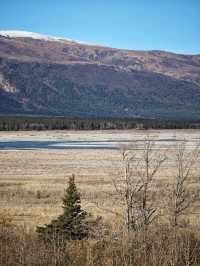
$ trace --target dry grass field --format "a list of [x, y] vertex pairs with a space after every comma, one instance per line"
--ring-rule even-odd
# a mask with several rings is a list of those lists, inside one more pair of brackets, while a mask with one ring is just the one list
[[[0, 266], [11, 265], [56, 266], [60, 265], [81, 266], [165, 266], [200, 265], [200, 237], [199, 233], [200, 223], [200, 161], [199, 157], [191, 164], [191, 159], [196, 158], [194, 151], [199, 142], [200, 130], [150, 130], [146, 131], [140, 130], [110, 131], [78, 131], [0, 132], [0, 145], [4, 142], [56, 140], [60, 143], [71, 141], [118, 142], [120, 149], [43, 149], [0, 149], [0, 200], [1, 204], [0, 215]], [[74, 173], [76, 183], [81, 194], [82, 205], [85, 210], [92, 214], [92, 222], [98, 216], [103, 217], [101, 227], [95, 227], [95, 234], [87, 239], [76, 241], [57, 242], [53, 237], [50, 242], [44, 242], [39, 240], [35, 231], [37, 225], [48, 223], [62, 212], [62, 199], [69, 177]], [[119, 189], [137, 189], [138, 181], [142, 181], [143, 189], [133, 197], [138, 208], [138, 214], [142, 210], [145, 215], [152, 212], [155, 219], [150, 225], [142, 224], [141, 228], [128, 231], [126, 221], [121, 214], [125, 214], [127, 210], [125, 199], [121, 200], [118, 193]], [[170, 205], [173, 210], [175, 202], [184, 208], [191, 201], [192, 205], [182, 213], [178, 226], [170, 222]], [[152, 147], [148, 153], [149, 168], [145, 167], [145, 159], [147, 155], [147, 147], [145, 143], [151, 143]], [[146, 175], [150, 176], [156, 170], [152, 178], [145, 179]], [[147, 194], [144, 194], [146, 183], [148, 187]], [[109, 233], [103, 233], [102, 229], [107, 228]], [[146, 195], [146, 205], [144, 208], [144, 195]], [[178, 171], [182, 178], [177, 179]], [[178, 185], [173, 186], [178, 179]], [[189, 169], [191, 170], [185, 181]], [[128, 190], [124, 190], [124, 196]], [[182, 149], [184, 144], [186, 150]], [[174, 187], [176, 192], [172, 193]], [[176, 193], [180, 196], [176, 198]]]
[[[0, 150], [0, 190], [1, 212], [10, 214], [14, 223], [27, 225], [30, 228], [34, 229], [37, 224], [47, 223], [61, 212], [62, 198], [63, 193], [70, 175], [75, 173], [76, 182], [81, 193], [82, 202], [84, 208], [95, 216], [100, 215], [109, 221], [115, 221], [112, 211], [120, 208], [108, 194], [114, 191], [113, 181], [123, 175], [123, 164], [120, 150], [73, 149], [59, 150], [53, 150], [37, 149], [35, 150]], [[182, 130], [144, 131], [140, 130], [118, 131], [58, 131], [24, 132], [0, 132], [0, 141], [17, 140], [54, 140], [67, 141], [71, 140], [76, 141], [127, 141], [144, 140], [148, 134], [149, 139], [162, 140], [160, 146], [167, 140], [181, 140], [198, 141], [200, 131], [196, 130]], [[173, 160], [173, 151], [172, 147], [167, 152], [169, 157], [155, 177], [153, 190], [157, 189], [162, 192], [166, 185], [171, 182], [173, 178], [173, 174], [176, 170]], [[198, 164], [194, 169], [194, 177], [191, 181], [190, 187], [200, 188], [200, 174]], [[199, 224], [200, 220], [197, 210], [198, 205], [195, 205], [190, 216], [192, 223]], [[156, 205], [162, 206], [164, 201], [155, 194]], [[141, 156], [142, 150], [135, 151], [138, 159]], [[166, 152], [166, 150], [159, 150], [155, 153]]]

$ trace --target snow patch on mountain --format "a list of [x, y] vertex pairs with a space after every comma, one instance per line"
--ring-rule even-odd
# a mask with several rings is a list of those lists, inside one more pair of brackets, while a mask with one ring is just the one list
[[49, 36], [48, 36], [36, 33], [23, 31], [2, 30], [1, 32], [0, 30], [0, 35], [5, 37], [16, 38], [30, 38], [34, 39], [51, 40], [58, 40], [56, 41], [62, 40], [71, 41], [73, 40], [60, 38]]
[[0, 30], [0, 36], [11, 38], [29, 38], [42, 40], [51, 41], [56, 41], [63, 42], [67, 41], [68, 42], [73, 42], [88, 45], [93, 45], [98, 46], [95, 44], [93, 44], [80, 41], [70, 39], [59, 37], [54, 37], [40, 34], [31, 32], [14, 30]]

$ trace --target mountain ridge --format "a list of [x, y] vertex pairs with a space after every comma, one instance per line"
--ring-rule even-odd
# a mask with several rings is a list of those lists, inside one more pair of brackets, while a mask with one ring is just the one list
[[[162, 51], [138, 51], [106, 47], [80, 43], [69, 40], [50, 41], [46, 39], [30, 38], [26, 36], [18, 37], [3, 36], [0, 30], [0, 92], [4, 100], [0, 100], [0, 113], [8, 113], [13, 112], [27, 114], [25, 113], [60, 115], [72, 116], [76, 115], [83, 116], [98, 116], [158, 118], [200, 118], [200, 55], [183, 55]], [[4, 102], [12, 102], [16, 108]]]
[[32, 32], [20, 30], [0, 30], [0, 36], [4, 37], [15, 38], [26, 38], [39, 39], [49, 41], [64, 41], [69, 42], [86, 45], [93, 46], [108, 48], [120, 50], [145, 52], [153, 52], [160, 53], [158, 52], [165, 53], [178, 55], [193, 56], [200, 56], [200, 53], [186, 53], [186, 54], [173, 51], [161, 50], [157, 49], [139, 50], [135, 50], [131, 48], [125, 48], [113, 47], [109, 45], [101, 44], [99, 44], [91, 42], [81, 41], [64, 37], [59, 37], [48, 35]]

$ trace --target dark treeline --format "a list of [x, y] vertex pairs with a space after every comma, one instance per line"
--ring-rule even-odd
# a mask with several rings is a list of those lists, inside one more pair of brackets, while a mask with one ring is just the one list
[[0, 116], [0, 131], [25, 130], [64, 130], [68, 129], [75, 130], [87, 130], [110, 129], [181, 129], [196, 128], [200, 128], [200, 120], [189, 121], [179, 120], [180, 121], [172, 120], [165, 120], [143, 119], [139, 119], [123, 118], [125, 119], [117, 118], [77, 118], [55, 117], [45, 117], [23, 116]]

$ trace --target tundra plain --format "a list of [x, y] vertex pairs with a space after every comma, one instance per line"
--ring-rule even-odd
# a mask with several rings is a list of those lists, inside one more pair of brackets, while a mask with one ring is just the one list
[[[111, 141], [119, 142], [119, 149], [52, 149], [14, 150], [0, 150], [0, 190], [1, 212], [9, 214], [14, 223], [22, 225], [34, 230], [36, 225], [50, 222], [54, 218], [62, 212], [62, 198], [69, 176], [74, 174], [77, 185], [81, 193], [83, 208], [95, 216], [102, 216], [106, 221], [114, 223], [117, 221], [116, 216], [116, 211], [120, 208], [111, 195], [115, 190], [113, 183], [116, 179], [123, 177], [123, 172], [122, 149], [127, 149], [127, 143], [133, 144], [132, 150], [136, 155], [137, 160], [142, 159], [142, 142], [147, 138], [155, 143], [155, 154], [162, 153], [167, 153], [167, 159], [157, 173], [154, 179], [154, 185], [152, 188], [152, 194], [155, 203], [164, 213], [165, 207], [165, 201], [164, 196], [165, 188], [172, 182], [177, 170], [174, 159], [175, 146], [183, 141], [187, 141], [186, 149], [191, 149], [198, 144], [200, 137], [200, 130], [108, 130], [106, 131], [32, 131], [0, 132], [0, 141], [41, 140], [78, 141], [100, 141], [104, 142]], [[200, 191], [200, 174], [199, 167], [200, 161], [198, 160], [194, 167], [189, 185], [192, 193], [193, 189]], [[200, 203], [196, 202], [187, 217], [193, 225], [199, 226], [200, 222]]]

